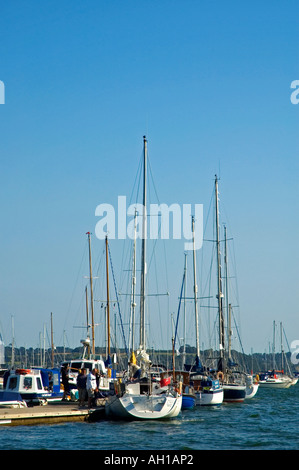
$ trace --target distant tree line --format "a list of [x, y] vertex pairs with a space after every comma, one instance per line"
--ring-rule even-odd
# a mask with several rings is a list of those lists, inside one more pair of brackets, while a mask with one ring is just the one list
[[[52, 367], [52, 362], [54, 367], [59, 367], [61, 363], [68, 360], [81, 358], [83, 352], [82, 347], [75, 348], [63, 347], [56, 347], [53, 354], [51, 348], [44, 350], [40, 348], [24, 348], [26, 347], [12, 348], [10, 345], [5, 347], [4, 362], [0, 367], [4, 369], [13, 367], [16, 368], [27, 368], [35, 366]], [[282, 363], [282, 357], [280, 353], [273, 354], [259, 353], [255, 353], [247, 355], [237, 351], [232, 351], [232, 359], [237, 365], [236, 367], [248, 373], [252, 372], [255, 373], [268, 370], [272, 370], [274, 368], [279, 370], [284, 369], [286, 372], [299, 370], [291, 362], [290, 353], [285, 353]], [[173, 352], [170, 350], [149, 350], [148, 352], [153, 363], [162, 365], [167, 368], [172, 368]], [[204, 365], [209, 365], [216, 364], [219, 356], [218, 351], [206, 350], [200, 352], [200, 359]], [[189, 345], [186, 346], [185, 363], [191, 366], [195, 364], [196, 352], [196, 348]], [[120, 349], [117, 353], [117, 361], [121, 370], [127, 368], [127, 356], [124, 350]], [[178, 370], [183, 368], [183, 348], [181, 347], [175, 354], [175, 366]], [[106, 359], [106, 353], [105, 348], [95, 347], [95, 357]]]

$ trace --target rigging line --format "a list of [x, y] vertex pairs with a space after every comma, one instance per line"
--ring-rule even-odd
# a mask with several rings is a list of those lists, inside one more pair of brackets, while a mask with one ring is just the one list
[[[166, 245], [165, 240], [162, 240], [161, 238], [163, 248], [165, 267], [165, 272], [167, 288], [169, 285], [168, 272], [167, 268], [166, 255]], [[153, 245], [150, 258], [148, 265], [148, 273], [150, 270], [152, 261], [155, 256], [157, 242], [159, 239], [159, 237], [157, 237], [153, 243]], [[161, 219], [162, 218], [158, 217], [158, 235], [160, 234], [161, 236]], [[151, 188], [149, 185], [149, 193], [151, 189]], [[159, 200], [157, 194], [156, 195], [159, 203]], [[152, 181], [153, 183], [153, 178]]]
[[[149, 172], [154, 190], [158, 202], [160, 205], [160, 200], [158, 194], [154, 180], [153, 175], [150, 159], [148, 161], [149, 168]], [[165, 240], [163, 240], [164, 258], [165, 262], [166, 280], [167, 286], [169, 286], [169, 281], [167, 265], [166, 258], [166, 244]], [[161, 235], [161, 221], [159, 218], [159, 229]]]
[[87, 246], [88, 245], [84, 244], [84, 248], [83, 253], [78, 271], [77, 276], [73, 290], [69, 304], [69, 306], [67, 312], [67, 313], [64, 324], [64, 329], [66, 325], [67, 324], [68, 318], [71, 308], [71, 307], [77, 286], [79, 277], [79, 275], [82, 269], [83, 261], [84, 260], [86, 256]]
[[[210, 201], [210, 202], [207, 215], [206, 222], [203, 233], [203, 237], [205, 237], [205, 235], [207, 228], [208, 221], [210, 217], [210, 213], [213, 200], [213, 196], [211, 196]], [[203, 275], [204, 261], [204, 257], [205, 251], [202, 247], [201, 254], [201, 279], [203, 279]]]
[[[129, 201], [130, 206], [131, 205], [136, 185], [137, 187], [137, 191], [135, 201], [136, 205], [139, 197], [139, 195], [141, 180], [142, 170], [143, 154], [142, 154], [139, 159], [139, 163], [135, 177], [134, 183], [132, 189]], [[121, 256], [120, 271], [122, 274], [123, 270], [123, 266], [129, 261], [125, 261], [125, 255], [128, 256], [128, 252], [127, 247], [125, 250], [126, 240], [124, 240], [123, 243], [122, 258]], [[122, 282], [124, 282], [125, 281], [121, 281], [120, 286], [122, 290]]]
[[[149, 172], [154, 191], [155, 194], [158, 202], [160, 205], [160, 200], [158, 194], [154, 180], [151, 164], [149, 157], [148, 159], [148, 164]], [[166, 283], [168, 287], [169, 285], [169, 281], [167, 265], [166, 258], [166, 244], [165, 240], [163, 240], [163, 244], [164, 256], [165, 265]], [[158, 233], [159, 231], [161, 235], [161, 219], [159, 219], [159, 228]]]
[[[154, 263], [155, 276], [156, 282], [156, 289], [158, 293], [158, 286], [157, 271], [156, 256], [156, 252], [155, 248], [157, 243], [157, 238], [154, 243], [154, 246], [151, 253], [151, 257], [148, 266], [148, 274], [150, 271], [152, 263]], [[162, 333], [163, 330], [161, 322], [161, 311], [160, 300], [158, 297], [158, 309], [159, 315], [160, 329], [160, 333], [161, 335], [160, 340], [163, 340]], [[147, 276], [147, 292], [149, 288], [149, 276]], [[149, 313], [148, 304], [147, 306], [147, 313], [149, 319]], [[148, 297], [152, 294], [147, 294], [147, 298]], [[155, 296], [159, 297], [159, 294], [155, 295]], [[146, 341], [149, 341], [148, 337]], [[150, 321], [149, 324], [151, 325]]]
[[[238, 306], [240, 305], [239, 298], [238, 278], [237, 272], [236, 261], [235, 252], [235, 248], [234, 239], [232, 239], [232, 249], [233, 267], [235, 275], [235, 281], [234, 285], [235, 289], [233, 289], [235, 293], [236, 298], [236, 302]], [[239, 309], [238, 318], [240, 324], [241, 326], [241, 322], [240, 307]], [[232, 286], [230, 282], [230, 288], [232, 289], [233, 286]]]
[[234, 321], [235, 326], [237, 333], [240, 344], [240, 345], [243, 355], [245, 355], [243, 348], [242, 342], [240, 336], [238, 327], [236, 321], [235, 316], [233, 311], [232, 309], [232, 314]]
[[155, 193], [157, 198], [158, 203], [160, 203], [160, 202], [156, 188], [154, 180], [152, 171], [149, 157], [148, 159], [148, 163], [149, 173], [151, 177], [152, 183], [154, 190]]
[[113, 279], [115, 291], [116, 296], [117, 300], [118, 309], [121, 325], [121, 329], [123, 337], [124, 345], [127, 356], [128, 354], [127, 346], [126, 344], [126, 340], [123, 327], [121, 314], [120, 310], [120, 306], [118, 298], [117, 287], [116, 289], [116, 284], [113, 267], [112, 262], [111, 254], [109, 244], [108, 245], [109, 256], [110, 260], [111, 268]]
[[179, 304], [178, 309], [176, 324], [175, 330], [174, 341], [174, 348], [175, 350], [175, 345], [177, 333], [178, 327], [179, 316], [181, 304], [183, 290], [184, 288], [185, 277], [185, 273], [184, 271], [183, 278], [181, 288]]
[[[207, 277], [206, 282], [203, 289], [203, 294], [207, 293], [208, 300], [208, 304], [207, 306], [201, 305], [201, 308], [209, 308], [207, 309], [213, 308], [211, 305], [211, 300], [213, 297], [211, 294], [212, 284], [213, 264], [215, 255], [214, 256], [213, 252], [215, 253], [215, 244], [212, 249], [212, 255], [210, 258], [210, 263], [209, 270], [207, 274]], [[212, 336], [211, 325], [211, 315], [208, 315], [207, 319], [207, 323], [208, 337], [209, 345], [211, 345]]]
[[285, 340], [289, 351], [290, 354], [291, 352], [291, 351], [288, 341], [284, 327], [284, 326], [282, 327], [283, 331]]
[[139, 163], [135, 177], [135, 179], [133, 185], [129, 202], [131, 204], [137, 180], [138, 180], [137, 188], [136, 201], [138, 200], [139, 190], [140, 190], [140, 186], [142, 171], [143, 157], [143, 153], [142, 153], [139, 160]]
[[[161, 305], [161, 301], [160, 297], [164, 294], [160, 294], [157, 300], [158, 306], [159, 315], [160, 325], [161, 342], [163, 345], [163, 338], [162, 331], [163, 333], [162, 322]], [[157, 261], [156, 252], [154, 255], [155, 268], [156, 284], [157, 291], [158, 291], [159, 285], [158, 286], [157, 265]], [[168, 305], [167, 312], [169, 312], [169, 294], [167, 291], [167, 297]], [[168, 285], [167, 286], [168, 288]]]

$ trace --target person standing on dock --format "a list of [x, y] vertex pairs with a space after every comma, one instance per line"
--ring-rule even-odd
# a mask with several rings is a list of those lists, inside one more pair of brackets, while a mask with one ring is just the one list
[[87, 392], [87, 379], [86, 370], [87, 369], [83, 368], [82, 369], [78, 375], [77, 378], [77, 385], [79, 396], [79, 406], [84, 406], [86, 398]]
[[66, 364], [62, 367], [61, 372], [61, 379], [64, 391], [62, 400], [67, 400], [70, 390], [69, 381], [69, 376], [68, 372], [69, 368], [67, 364]]
[[93, 399], [95, 398], [95, 392], [98, 390], [97, 387], [96, 377], [97, 371], [95, 368], [91, 370], [87, 376], [87, 380], [86, 385], [88, 396], [88, 408], [91, 408]]

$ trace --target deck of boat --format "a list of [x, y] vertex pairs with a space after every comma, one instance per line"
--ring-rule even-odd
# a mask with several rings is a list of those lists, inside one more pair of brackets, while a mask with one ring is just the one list
[[79, 407], [77, 402], [64, 402], [49, 404], [42, 406], [36, 406], [24, 408], [0, 408], [0, 426], [32, 425], [43, 424], [55, 424], [64, 422], [83, 421], [97, 421], [103, 419], [105, 416], [105, 399], [102, 399], [95, 408], [89, 409], [87, 407]]

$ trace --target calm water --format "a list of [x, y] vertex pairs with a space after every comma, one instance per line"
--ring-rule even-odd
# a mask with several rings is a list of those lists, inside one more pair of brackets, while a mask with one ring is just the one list
[[82, 449], [89, 450], [174, 450], [178, 451], [205, 450], [297, 450], [299, 446], [299, 428], [298, 424], [299, 408], [299, 383], [287, 390], [269, 390], [259, 389], [256, 397], [242, 404], [224, 404], [220, 407], [211, 409], [198, 407], [192, 411], [185, 411], [177, 418], [171, 421], [143, 422], [118, 422], [105, 420], [95, 423], [75, 423], [55, 425], [24, 426], [0, 428], [0, 449], [39, 450], [43, 449], [48, 450]]

